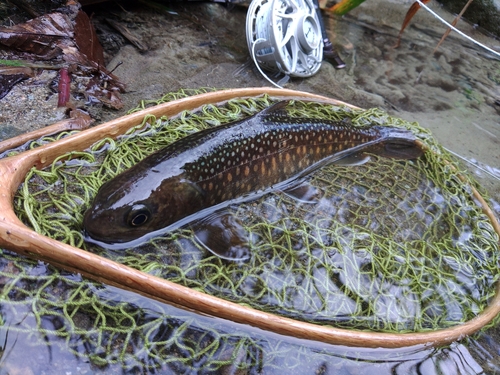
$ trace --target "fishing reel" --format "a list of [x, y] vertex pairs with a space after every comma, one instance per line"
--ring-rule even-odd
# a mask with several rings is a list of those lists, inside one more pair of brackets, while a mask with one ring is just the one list
[[290, 76], [303, 77], [308, 77], [313, 75], [319, 70], [323, 56], [323, 40], [319, 17], [312, 0], [253, 0], [249, 7], [246, 22], [246, 28], [247, 42], [252, 58], [263, 75], [269, 79], [260, 68], [273, 73], [283, 73]]

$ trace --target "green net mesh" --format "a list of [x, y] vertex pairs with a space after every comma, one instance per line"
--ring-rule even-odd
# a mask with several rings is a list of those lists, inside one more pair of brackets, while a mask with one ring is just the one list
[[[2, 255], [0, 276], [2, 285], [2, 323], [9, 322], [9, 326], [5, 327], [11, 335], [25, 334], [30, 346], [60, 346], [72, 356], [88, 359], [96, 368], [107, 369], [106, 373], [123, 373], [120, 369], [127, 369], [134, 373], [154, 372], [169, 369], [174, 373], [189, 373], [193, 368], [205, 373], [220, 369], [243, 368], [258, 368], [263, 356], [261, 338], [251, 337], [248, 333], [214, 320], [155, 302], [136, 295], [88, 281], [78, 275], [60, 271], [37, 262], [23, 259], [4, 250]], [[22, 363], [29, 363], [30, 358], [23, 358]], [[53, 369], [47, 373], [58, 373]]]
[[[411, 129], [431, 151], [416, 161], [399, 161], [373, 156], [368, 163], [358, 166], [329, 165], [312, 174], [307, 182], [318, 190], [315, 203], [300, 203], [280, 191], [231, 209], [254, 238], [249, 262], [237, 263], [221, 260], [199, 246], [189, 228], [174, 231], [137, 248], [120, 251], [107, 251], [84, 244], [81, 231], [83, 214], [101, 184], [156, 150], [192, 132], [251, 115], [270, 105], [275, 100], [266, 96], [260, 98], [233, 100], [220, 107], [206, 105], [197, 113], [185, 112], [175, 119], [146, 117], [143, 122], [118, 140], [103, 139], [87, 151], [64, 155], [43, 171], [30, 170], [14, 201], [17, 213], [24, 222], [38, 232], [168, 280], [247, 306], [300, 320], [339, 327], [388, 332], [428, 331], [451, 326], [469, 320], [485, 309], [494, 292], [494, 285], [498, 278], [498, 236], [472, 195], [473, 181], [460, 179], [456, 168], [451, 167], [449, 156], [424, 129], [378, 110], [364, 111], [315, 103], [293, 102], [288, 107], [290, 116], [306, 116], [335, 119], [349, 118], [354, 126], [366, 126], [374, 123]], [[154, 369], [167, 360], [178, 366], [220, 368], [240, 356], [246, 357], [240, 362], [250, 366], [258, 361], [263, 345], [247, 334], [235, 335], [205, 326], [202, 318], [184, 315], [169, 318], [135, 309], [133, 304], [107, 297], [109, 290], [75, 276], [54, 271], [42, 277], [37, 276], [36, 269], [42, 266], [12, 257], [12, 267], [0, 275], [8, 281], [2, 296], [7, 306], [31, 305], [30, 317], [17, 328], [28, 330], [30, 318], [38, 328], [65, 340], [76, 353], [89, 357], [98, 364], [102, 361], [120, 362], [124, 367], [147, 363]], [[158, 102], [173, 100], [194, 93], [184, 91], [166, 96]], [[50, 140], [43, 139], [32, 147]]]

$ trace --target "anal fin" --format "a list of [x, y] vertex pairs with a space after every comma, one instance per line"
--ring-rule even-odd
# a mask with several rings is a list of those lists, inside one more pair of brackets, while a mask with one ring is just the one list
[[363, 153], [354, 153], [356, 154], [352, 154], [333, 162], [333, 164], [343, 166], [353, 166], [360, 165], [364, 164], [370, 160], [370, 156]]
[[321, 191], [317, 188], [306, 182], [302, 182], [299, 184], [294, 186], [283, 191], [283, 193], [289, 196], [297, 201], [301, 203], [312, 204], [317, 203], [321, 197]]

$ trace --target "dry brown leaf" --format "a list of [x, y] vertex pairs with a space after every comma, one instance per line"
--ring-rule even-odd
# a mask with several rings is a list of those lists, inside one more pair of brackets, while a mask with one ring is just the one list
[[104, 65], [104, 54], [103, 49], [99, 41], [95, 30], [90, 19], [85, 12], [80, 10], [75, 18], [74, 35], [75, 42], [80, 52], [86, 55], [88, 59], [97, 63], [100, 65]]
[[[51, 13], [12, 27], [0, 27], [0, 44], [10, 49], [24, 53], [25, 59], [40, 60], [63, 60], [68, 66], [75, 67], [75, 74], [90, 76], [92, 84], [87, 93], [110, 108], [121, 108], [122, 104], [119, 93], [124, 91], [125, 87], [113, 74], [105, 69], [103, 49], [99, 42], [94, 28], [88, 16], [70, 1], [65, 13]], [[65, 69], [61, 70], [58, 105], [68, 105], [70, 97], [70, 77]], [[17, 83], [19, 79], [11, 82]]]
[[[401, 39], [403, 32], [413, 17], [416, 13], [421, 7], [419, 3], [418, 2], [414, 2], [407, 12], [398, 36], [397, 41], [393, 48], [398, 48], [400, 45]], [[426, 4], [431, 0], [420, 0], [423, 2], [422, 3]]]
[[32, 76], [33, 76], [33, 69], [26, 67], [0, 67], [0, 99], [7, 95], [14, 86], [18, 83]]
[[10, 27], [0, 27], [0, 44], [14, 50], [31, 54], [42, 60], [49, 60], [60, 56], [63, 48], [69, 44], [72, 44], [73, 32], [72, 22], [67, 15], [60, 13], [50, 13], [21, 24]]

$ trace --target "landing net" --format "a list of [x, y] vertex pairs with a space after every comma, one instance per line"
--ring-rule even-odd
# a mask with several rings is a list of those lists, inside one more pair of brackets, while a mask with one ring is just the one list
[[[356, 128], [376, 124], [411, 129], [429, 150], [416, 161], [398, 161], [373, 155], [368, 163], [358, 166], [329, 165], [312, 174], [308, 181], [318, 192], [314, 203], [301, 203], [280, 191], [230, 209], [254, 239], [249, 260], [243, 263], [222, 260], [199, 246], [189, 228], [176, 230], [137, 248], [120, 251], [108, 251], [83, 243], [82, 218], [98, 189], [103, 183], [155, 151], [193, 132], [255, 114], [277, 100], [266, 97], [232, 100], [222, 106], [206, 105], [197, 113], [185, 112], [175, 119], [146, 117], [142, 123], [117, 140], [103, 139], [84, 152], [62, 156], [43, 171], [32, 169], [15, 197], [16, 212], [23, 222], [40, 233], [170, 281], [246, 306], [299, 320], [338, 327], [384, 332], [423, 332], [453, 326], [472, 319], [486, 308], [495, 291], [494, 287], [499, 275], [498, 235], [473, 196], [474, 181], [458, 168], [444, 149], [419, 125], [392, 117], [379, 109], [359, 110], [310, 102], [292, 102], [288, 107], [289, 115], [340, 120], [348, 118]], [[27, 313], [46, 334], [64, 338], [81, 357], [81, 345], [89, 347], [88, 353], [100, 353], [95, 359], [127, 363], [150, 361], [155, 364], [170, 360], [183, 366], [197, 366], [186, 359], [195, 352], [206, 366], [221, 367], [221, 353], [234, 359], [242, 347], [255, 349], [251, 337], [227, 335], [204, 326], [204, 319], [173, 317], [160, 336], [160, 321], [149, 323], [144, 314], [131, 311], [130, 303], [102, 298], [98, 285], [75, 276], [62, 276], [57, 272], [32, 276], [37, 263], [13, 260], [11, 268], [4, 267], [0, 275], [8, 281], [1, 298], [7, 306], [32, 306]], [[193, 91], [183, 91], [167, 95], [157, 102], [143, 102], [138, 109], [198, 93]], [[54, 139], [44, 138], [31, 145], [36, 147]], [[185, 337], [192, 320], [198, 328]], [[60, 322], [58, 326], [46, 326], [47, 320]], [[87, 317], [83, 323], [76, 318], [81, 315]], [[118, 337], [122, 342], [117, 347], [113, 343]], [[30, 329], [21, 322], [19, 329]], [[182, 349], [166, 350], [172, 345]], [[258, 354], [244, 351], [248, 357]]]

